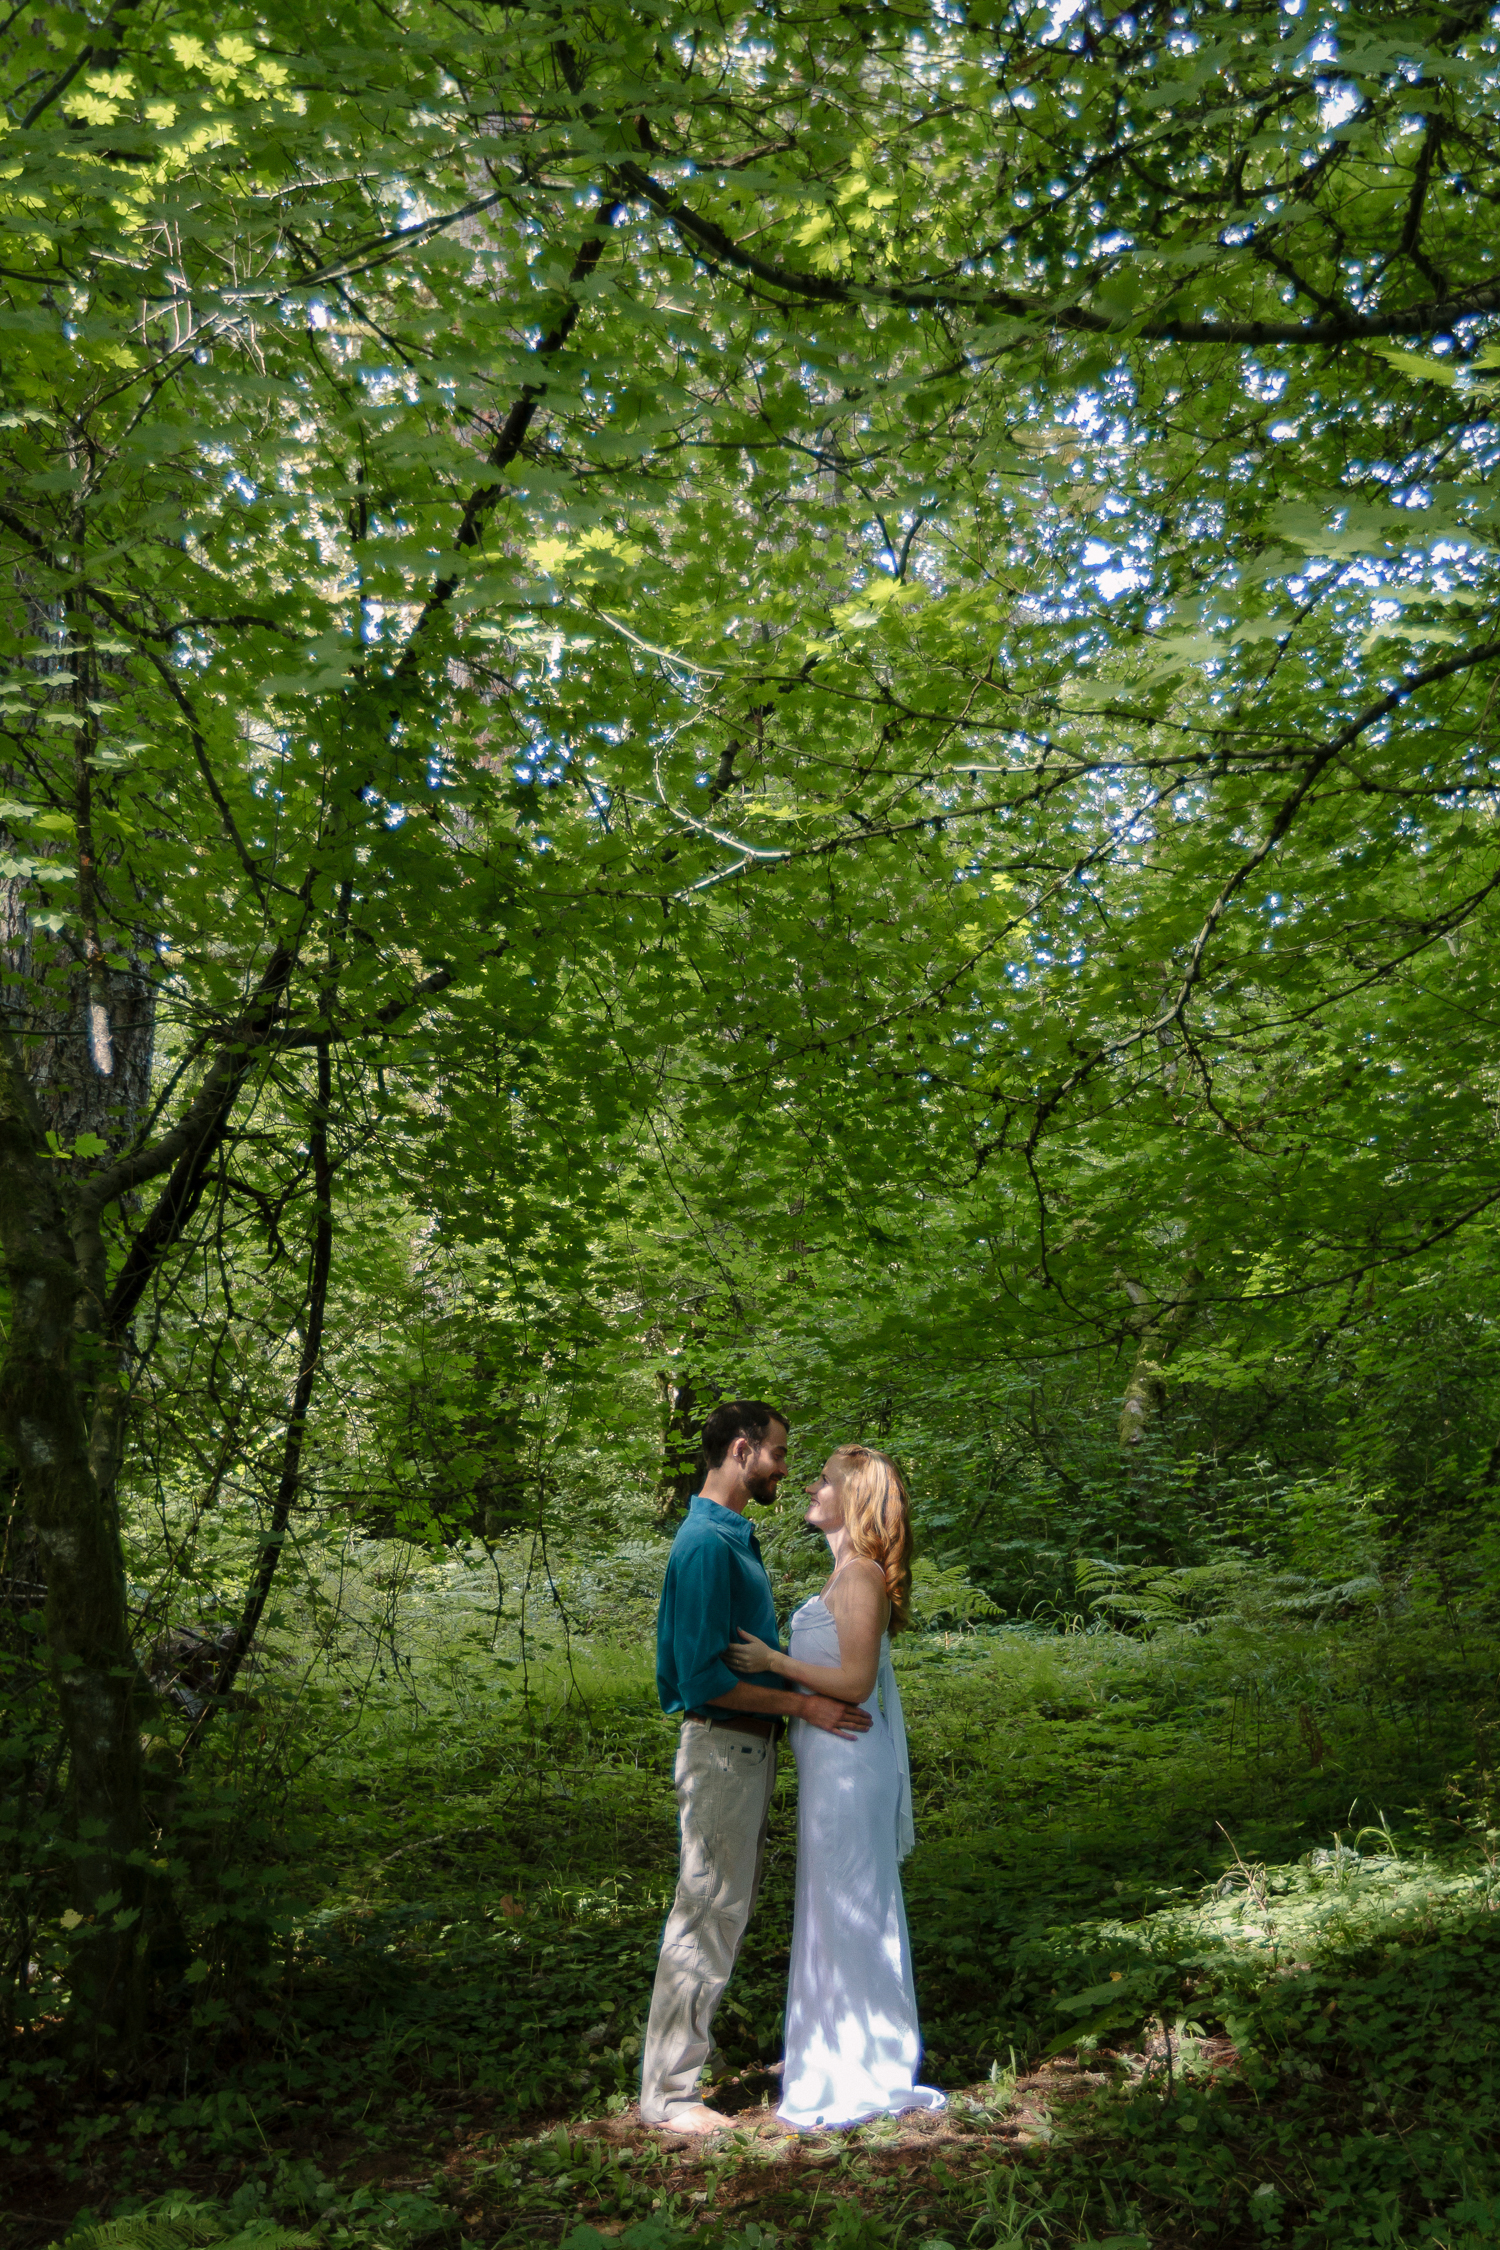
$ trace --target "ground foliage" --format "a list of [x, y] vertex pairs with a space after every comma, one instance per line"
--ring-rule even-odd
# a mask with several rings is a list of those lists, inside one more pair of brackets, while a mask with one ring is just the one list
[[[1497, 1863], [1492, 1629], [1470, 1604], [1453, 1627], [1408, 1578], [1357, 1610], [1325, 1579], [1342, 1623], [1287, 1614], [1282, 1574], [1265, 1570], [1205, 1603], [1201, 1571], [1183, 1573], [1206, 1616], [1137, 1636], [991, 1625], [920, 1633], [902, 1652], [921, 1840], [907, 1883], [931, 2073], [954, 2097], [942, 2123], [788, 2140], [769, 2117], [789, 1935], [795, 1798], [781, 1787], [766, 1892], [720, 2023], [719, 2096], [739, 2127], [729, 2143], [687, 2152], [639, 2130], [632, 2103], [656, 1937], [673, 1876], [672, 1725], [654, 1708], [648, 1649], [618, 1642], [578, 1597], [600, 1558], [559, 1556], [559, 1589], [573, 1606], [533, 1639], [482, 1606], [482, 1569], [434, 1557], [408, 1592], [401, 1664], [372, 1674], [333, 1751], [315, 1712], [291, 1712], [312, 1612], [284, 1619], [254, 1725], [286, 1724], [282, 1800], [235, 1838], [234, 1863], [256, 1869], [258, 1895], [149, 2088], [73, 2106], [64, 2054], [39, 2026], [8, 2086], [12, 2241], [107, 2250], [81, 2232], [112, 2212], [195, 2210], [206, 2240], [288, 2227], [333, 2250], [381, 2241], [561, 2242], [596, 2250], [591, 2228], [644, 2250], [775, 2243], [859, 2250], [943, 2242], [1490, 2243], [1500, 2234], [1494, 2095]], [[118, 2250], [177, 2250], [176, 2238], [125, 2231]], [[357, 1565], [372, 1582], [398, 1559], [379, 1546]]]

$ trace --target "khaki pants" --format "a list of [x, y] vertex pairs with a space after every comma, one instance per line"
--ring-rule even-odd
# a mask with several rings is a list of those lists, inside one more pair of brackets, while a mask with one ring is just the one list
[[710, 2055], [712, 2022], [734, 1964], [760, 1884], [766, 1830], [776, 1769], [774, 1741], [688, 1719], [683, 1725], [675, 1769], [682, 1841], [679, 1882], [662, 1940], [643, 2055], [641, 2116], [649, 2125], [666, 2123], [672, 2112], [697, 2102], [699, 2077]]

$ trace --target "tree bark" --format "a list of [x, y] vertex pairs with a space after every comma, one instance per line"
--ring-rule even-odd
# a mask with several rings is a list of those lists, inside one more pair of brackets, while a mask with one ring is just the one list
[[1135, 1358], [1122, 1405], [1119, 1426], [1119, 1446], [1128, 1451], [1140, 1446], [1159, 1424], [1167, 1402], [1166, 1366], [1191, 1322], [1195, 1297], [1202, 1278], [1196, 1263], [1190, 1260], [1184, 1272], [1181, 1294], [1156, 1305], [1141, 1283], [1121, 1274], [1119, 1278], [1132, 1304], [1131, 1327], [1137, 1338]]
[[[0, 1034], [0, 1242], [11, 1292], [12, 1324], [0, 1375], [0, 1432], [15, 1464], [19, 1503], [31, 1528], [44, 1577], [48, 1656], [58, 1692], [67, 1758], [67, 1805], [76, 1932], [71, 2017], [89, 2060], [126, 2062], [146, 2026], [158, 1924], [176, 1942], [176, 1913], [156, 1870], [141, 1723], [155, 1705], [131, 1644], [115, 1492], [129, 1409], [122, 1356], [135, 1308], [161, 1262], [192, 1218], [245, 1079], [273, 1033], [295, 957], [279, 945], [270, 956], [247, 1015], [226, 1029], [217, 1055], [177, 1126], [160, 1140], [76, 1182], [48, 1152], [44, 1125], [16, 1039]], [[135, 1232], [111, 1289], [102, 1223], [107, 1206], [162, 1172], [169, 1174], [152, 1210]]]
[[0, 1235], [12, 1293], [12, 1325], [0, 1377], [0, 1429], [15, 1460], [45, 1573], [48, 1650], [69, 1749], [68, 1819], [76, 1932], [72, 2016], [95, 2060], [128, 2055], [144, 2024], [148, 1976], [146, 1915], [151, 1856], [142, 1749], [139, 1676], [129, 1638], [123, 1572], [115, 1527], [94, 1475], [75, 1362], [81, 1341], [74, 1320], [82, 1282], [35, 1102], [13, 1041], [0, 1040]]
[[709, 1378], [696, 1378], [690, 1370], [675, 1380], [664, 1377], [668, 1416], [664, 1439], [664, 1455], [658, 1514], [665, 1524], [682, 1516], [693, 1496], [698, 1492], [706, 1466], [702, 1452], [702, 1433], [706, 1418], [722, 1395], [720, 1386]]
[[[149, 1102], [155, 1023], [155, 992], [145, 931], [114, 908], [107, 949], [100, 935], [100, 882], [106, 879], [135, 902], [115, 849], [101, 868], [93, 836], [95, 756], [102, 743], [104, 687], [120, 663], [95, 651], [81, 605], [70, 616], [35, 599], [23, 588], [17, 593], [26, 632], [46, 652], [29, 660], [39, 681], [61, 674], [52, 690], [53, 712], [66, 706], [77, 724], [72, 731], [72, 805], [78, 837], [71, 864], [88, 902], [85, 942], [33, 923], [29, 884], [20, 877], [0, 877], [0, 964], [8, 974], [0, 998], [0, 1023], [15, 1034], [39, 1120], [65, 1150], [92, 1135], [98, 1146], [93, 1156], [74, 1154], [68, 1169], [69, 1188], [134, 1142]], [[41, 1607], [42, 1562], [35, 1529], [18, 1498], [10, 1512], [4, 1578], [9, 1598], [0, 1630], [14, 1654], [26, 1636], [18, 1622], [29, 1606]], [[40, 713], [21, 727], [25, 756], [50, 771], [58, 787], [68, 779], [59, 758], [42, 750]], [[0, 771], [0, 795], [34, 796], [36, 774], [14, 764]], [[60, 867], [69, 865], [69, 846], [55, 846]], [[123, 1367], [114, 1389], [123, 1395]]]
[[[74, 594], [66, 605], [49, 605], [24, 585], [15, 594], [26, 632], [42, 652], [26, 659], [34, 678], [50, 688], [50, 714], [69, 713], [71, 774], [58, 753], [43, 747], [39, 712], [21, 726], [24, 756], [71, 798], [76, 842], [55, 844], [59, 867], [73, 867], [84, 933], [55, 934], [33, 924], [29, 883], [18, 877], [0, 878], [0, 951], [13, 983], [0, 1001], [8, 1027], [22, 1034], [24, 1065], [42, 1121], [65, 1147], [91, 1133], [114, 1155], [133, 1141], [149, 1101], [156, 1017], [148, 925], [116, 844], [102, 854], [95, 841], [96, 756], [110, 734], [104, 694], [124, 670], [119, 657], [98, 652], [85, 597]], [[13, 764], [0, 773], [5, 795], [34, 796], [37, 775]]]

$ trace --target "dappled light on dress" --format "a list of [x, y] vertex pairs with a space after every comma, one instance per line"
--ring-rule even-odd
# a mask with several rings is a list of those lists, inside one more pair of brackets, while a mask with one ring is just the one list
[[[868, 1733], [850, 1741], [794, 1719], [791, 1731], [799, 1769], [798, 1850], [794, 1933], [787, 2013], [781, 2120], [805, 2130], [850, 2124], [876, 2115], [945, 2105], [940, 2091], [914, 2083], [921, 2050], [899, 1861], [912, 1842], [904, 1724], [886, 1637], [875, 1688], [864, 1706], [874, 1721]], [[838, 1666], [837, 1626], [821, 1597], [813, 1597], [791, 1619], [790, 1654], [805, 1664]]]

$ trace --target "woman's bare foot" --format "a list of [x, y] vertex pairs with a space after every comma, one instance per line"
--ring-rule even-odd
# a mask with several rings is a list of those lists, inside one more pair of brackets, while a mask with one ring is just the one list
[[674, 2112], [655, 2129], [666, 2132], [696, 2135], [707, 2135], [731, 2128], [733, 2120], [709, 2108], [706, 2104], [699, 2103]]

